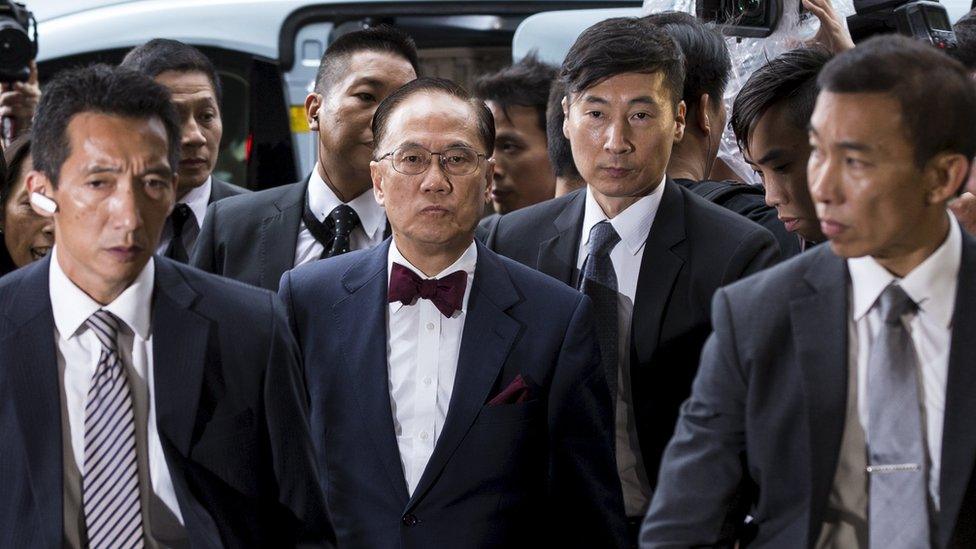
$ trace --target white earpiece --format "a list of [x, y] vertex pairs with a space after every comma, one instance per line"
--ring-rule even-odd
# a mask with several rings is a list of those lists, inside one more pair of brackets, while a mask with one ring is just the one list
[[56, 213], [58, 209], [57, 203], [53, 200], [46, 196], [37, 192], [33, 192], [30, 196], [30, 202], [38, 208], [50, 214]]

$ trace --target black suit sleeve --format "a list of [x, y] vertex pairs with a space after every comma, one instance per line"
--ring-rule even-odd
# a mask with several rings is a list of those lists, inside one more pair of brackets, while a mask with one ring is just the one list
[[732, 256], [723, 277], [723, 285], [729, 284], [747, 276], [774, 265], [781, 259], [780, 250], [777, 241], [769, 231], [758, 226], [754, 231], [748, 234], [742, 241]]
[[219, 266], [223, 263], [216, 256], [216, 249], [215, 245], [216, 231], [217, 204], [216, 201], [208, 206], [200, 232], [194, 247], [192, 255], [189, 260], [189, 264], [202, 270], [219, 275], [223, 273]]
[[639, 547], [646, 549], [710, 546], [732, 547], [742, 518], [740, 511], [745, 459], [745, 403], [748, 389], [747, 376], [740, 364], [736, 347], [736, 337], [725, 290], [718, 290], [713, 302], [713, 323], [715, 330], [704, 347], [700, 367], [692, 389], [692, 395], [683, 405], [675, 432], [664, 454], [656, 491], [649, 511], [643, 523]]
[[307, 397], [302, 375], [299, 351], [287, 325], [283, 306], [277, 298], [270, 296], [274, 312], [271, 325], [272, 341], [267, 362], [263, 394], [266, 427], [277, 484], [279, 503], [286, 511], [282, 512], [281, 526], [282, 540], [293, 536], [302, 545], [335, 547], [335, 535], [318, 482], [313, 449], [309, 433]]
[[621, 490], [613, 450], [613, 425], [611, 400], [596, 341], [589, 299], [581, 295], [567, 331], [549, 391], [550, 483], [551, 509], [554, 531], [564, 538], [552, 546], [573, 547], [628, 547]]

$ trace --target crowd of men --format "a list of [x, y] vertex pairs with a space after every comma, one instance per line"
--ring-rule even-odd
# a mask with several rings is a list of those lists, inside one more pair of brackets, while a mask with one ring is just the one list
[[[423, 76], [414, 40], [387, 25], [344, 33], [327, 48], [304, 108], [318, 142], [315, 168], [299, 182], [254, 193], [212, 177], [222, 131], [220, 78], [206, 55], [178, 41], [155, 39], [130, 51], [119, 66], [95, 65], [54, 74], [42, 92], [30, 82], [0, 100], [30, 130], [4, 150], [0, 261], [0, 541], [2, 547], [285, 547], [396, 548], [525, 547], [650, 548], [707, 546], [900, 548], [976, 546], [976, 368], [976, 285], [973, 196], [963, 194], [976, 154], [976, 53], [961, 21], [959, 61], [925, 43], [889, 34], [854, 45], [826, 0], [804, 2], [825, 23], [815, 42], [770, 60], [750, 77], [727, 112], [723, 102], [732, 62], [722, 34], [690, 15], [672, 12], [601, 21], [580, 34], [559, 68], [531, 56], [477, 80], [472, 92], [449, 80]], [[719, 140], [728, 123], [762, 187], [720, 179]]]

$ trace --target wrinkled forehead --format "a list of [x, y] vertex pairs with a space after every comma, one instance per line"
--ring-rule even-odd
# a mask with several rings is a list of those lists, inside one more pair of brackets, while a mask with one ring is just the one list
[[408, 144], [414, 144], [433, 149], [454, 146], [466, 146], [480, 150], [484, 147], [478, 128], [478, 120], [474, 105], [449, 94], [423, 91], [413, 94], [395, 107], [386, 121], [383, 142], [378, 144], [379, 150], [385, 151], [395, 149]]
[[144, 118], [87, 111], [73, 115], [67, 127], [67, 135], [70, 153], [67, 160], [76, 160], [84, 166], [90, 163], [129, 164], [164, 164], [169, 169], [169, 144], [165, 127], [161, 119], [155, 116]]

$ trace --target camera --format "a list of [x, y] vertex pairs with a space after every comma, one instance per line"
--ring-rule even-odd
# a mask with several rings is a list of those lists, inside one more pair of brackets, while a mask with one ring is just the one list
[[[25, 4], [8, 0], [0, 0], [0, 82], [12, 82], [28, 80], [30, 72], [30, 63], [37, 56], [37, 23], [32, 13], [27, 9]], [[33, 29], [33, 37], [28, 32]]]
[[780, 19], [783, 8], [783, 0], [696, 0], [697, 14], [702, 20], [716, 22], [721, 28], [723, 33], [730, 36], [761, 38], [767, 37], [775, 30]]

